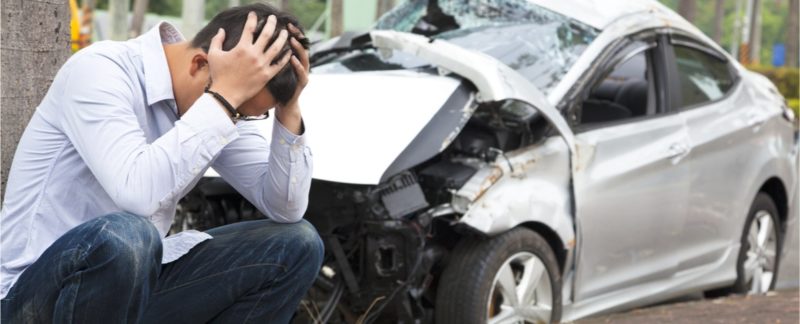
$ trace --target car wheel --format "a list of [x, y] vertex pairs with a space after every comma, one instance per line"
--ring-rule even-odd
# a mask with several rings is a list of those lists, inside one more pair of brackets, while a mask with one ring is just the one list
[[731, 290], [736, 293], [761, 294], [766, 292], [774, 287], [779, 262], [780, 238], [778, 211], [771, 197], [764, 193], [759, 193], [754, 201], [749, 213], [741, 240], [741, 246], [737, 262], [737, 279]]
[[561, 277], [554, 253], [546, 241], [537, 233], [525, 228], [517, 228], [499, 236], [485, 240], [462, 240], [453, 252], [439, 282], [435, 307], [436, 323], [553, 323], [559, 321], [561, 313]]

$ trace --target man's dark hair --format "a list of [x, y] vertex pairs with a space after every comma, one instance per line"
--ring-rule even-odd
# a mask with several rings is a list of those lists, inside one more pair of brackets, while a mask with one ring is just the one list
[[[239, 41], [249, 12], [253, 12], [258, 16], [256, 30], [253, 36], [254, 42], [258, 37], [269, 15], [275, 15], [277, 19], [276, 29], [267, 46], [271, 45], [277, 38], [280, 30], [285, 29], [290, 23], [303, 32], [302, 28], [295, 17], [270, 5], [261, 3], [249, 4], [228, 9], [217, 14], [204, 28], [200, 30], [191, 42], [191, 46], [208, 52], [211, 40], [217, 33], [219, 28], [223, 28], [225, 32], [225, 40], [222, 47], [226, 51], [233, 49]], [[297, 76], [292, 65], [289, 63], [265, 86], [279, 104], [285, 104], [293, 97], [297, 84]], [[289, 51], [294, 52], [288, 41], [273, 63], [277, 62]], [[306, 50], [310, 46], [306, 37], [295, 37]]]

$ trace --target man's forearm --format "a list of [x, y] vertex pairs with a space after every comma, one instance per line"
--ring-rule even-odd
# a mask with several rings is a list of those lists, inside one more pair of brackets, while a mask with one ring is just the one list
[[303, 130], [302, 129], [302, 116], [298, 105], [289, 105], [291, 106], [279, 107], [275, 107], [275, 113], [276, 117], [281, 124], [288, 130], [293, 133], [297, 135], [301, 135]]

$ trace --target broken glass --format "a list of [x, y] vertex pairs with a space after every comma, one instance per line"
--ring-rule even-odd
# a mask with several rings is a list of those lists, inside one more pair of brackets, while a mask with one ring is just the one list
[[410, 0], [403, 3], [382, 17], [376, 24], [376, 29], [384, 29], [420, 33], [439, 39], [444, 39], [463, 47], [480, 51], [494, 57], [523, 75], [543, 92], [547, 93], [555, 87], [585, 49], [597, 35], [599, 31], [587, 25], [524, 0], [437, 0]]

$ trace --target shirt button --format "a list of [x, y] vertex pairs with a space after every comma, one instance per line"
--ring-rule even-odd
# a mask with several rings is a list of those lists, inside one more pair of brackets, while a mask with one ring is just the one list
[[286, 143], [286, 141], [285, 140], [281, 138], [279, 141], [280, 144], [285, 145]]
[[291, 183], [294, 184], [297, 182], [295, 177], [292, 177], [291, 179]]

